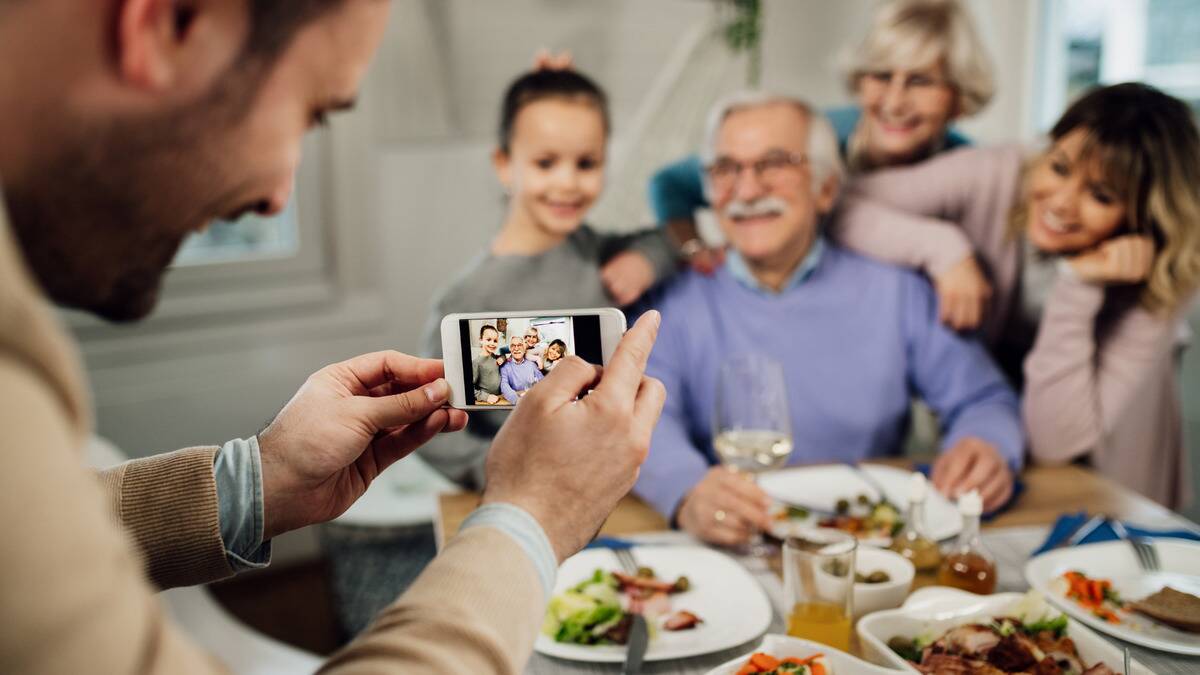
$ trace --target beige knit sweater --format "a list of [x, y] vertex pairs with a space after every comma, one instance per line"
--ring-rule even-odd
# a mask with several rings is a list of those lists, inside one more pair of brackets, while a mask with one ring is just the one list
[[[157, 589], [207, 582], [231, 575], [219, 532], [216, 490], [212, 470], [216, 447], [193, 448], [123, 464], [97, 477], [83, 467], [79, 449], [90, 431], [89, 404], [77, 352], [28, 273], [0, 207], [0, 422], [3, 469], [0, 473], [0, 541], [0, 673], [164, 673], [177, 674], [224, 672], [219, 654], [202, 654], [167, 618], [155, 595]], [[328, 662], [326, 672], [517, 673], [524, 667], [540, 622], [544, 599], [536, 569], [515, 541], [494, 529], [479, 527], [455, 537], [406, 594], [381, 613], [373, 627]]]

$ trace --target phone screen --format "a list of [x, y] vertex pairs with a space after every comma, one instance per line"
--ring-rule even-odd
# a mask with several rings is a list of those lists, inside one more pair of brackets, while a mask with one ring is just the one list
[[504, 317], [459, 320], [459, 328], [464, 378], [463, 388], [468, 404], [503, 407], [513, 405], [548, 374], [565, 356], [576, 355], [591, 363], [601, 364], [603, 357], [599, 315], [530, 317]]

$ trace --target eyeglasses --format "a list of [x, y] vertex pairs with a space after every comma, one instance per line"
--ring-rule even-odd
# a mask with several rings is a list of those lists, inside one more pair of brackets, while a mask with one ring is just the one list
[[901, 86], [905, 91], [919, 94], [934, 91], [939, 88], [949, 86], [949, 82], [945, 80], [923, 72], [914, 72], [881, 70], [862, 73], [860, 81], [867, 86], [886, 88], [892, 86], [894, 80], [899, 79]]
[[777, 151], [769, 153], [756, 161], [744, 163], [727, 158], [720, 158], [705, 167], [712, 189], [718, 193], [725, 193], [730, 191], [736, 186], [743, 169], [749, 169], [761, 184], [774, 186], [784, 180], [797, 169], [807, 164], [808, 160], [806, 155]]

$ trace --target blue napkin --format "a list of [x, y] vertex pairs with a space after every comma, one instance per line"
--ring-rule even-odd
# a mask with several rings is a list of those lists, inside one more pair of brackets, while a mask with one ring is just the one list
[[587, 549], [600, 549], [623, 550], [630, 549], [636, 545], [629, 540], [605, 536], [600, 536], [588, 543], [584, 548]]
[[[990, 521], [1013, 506], [1026, 489], [1025, 484], [1018, 475], [1015, 480], [1012, 492], [1008, 500], [998, 508], [983, 514], [981, 520], [984, 522]], [[928, 463], [920, 463], [913, 466], [914, 470], [919, 472], [931, 479], [932, 464]]]
[[[1058, 516], [1045, 542], [1031, 555], [1035, 556], [1045, 552], [1064, 542], [1072, 536], [1074, 532], [1088, 520], [1090, 515], [1085, 511]], [[1147, 529], [1125, 524], [1132, 536], [1150, 538], [1173, 538], [1200, 541], [1200, 534], [1186, 529], [1162, 530]], [[1080, 545], [1112, 541], [1119, 539], [1109, 523], [1104, 522], [1081, 540]]]

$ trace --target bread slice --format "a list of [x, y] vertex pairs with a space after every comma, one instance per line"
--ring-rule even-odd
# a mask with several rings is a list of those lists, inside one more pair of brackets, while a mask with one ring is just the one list
[[1156, 620], [1184, 631], [1200, 633], [1200, 597], [1179, 591], [1168, 586], [1157, 592], [1140, 600], [1130, 602], [1129, 607]]

